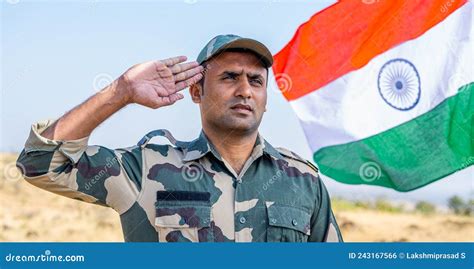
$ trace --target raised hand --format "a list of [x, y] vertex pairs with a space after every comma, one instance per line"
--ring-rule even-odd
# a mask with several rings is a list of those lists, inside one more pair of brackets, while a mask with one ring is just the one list
[[184, 97], [180, 91], [198, 82], [202, 77], [203, 67], [196, 62], [189, 62], [183, 63], [187, 60], [187, 56], [178, 56], [163, 60], [151, 61], [135, 65], [125, 72], [119, 79], [119, 85], [121, 93], [125, 92], [129, 103], [137, 103], [152, 108], [157, 108], [173, 104]]

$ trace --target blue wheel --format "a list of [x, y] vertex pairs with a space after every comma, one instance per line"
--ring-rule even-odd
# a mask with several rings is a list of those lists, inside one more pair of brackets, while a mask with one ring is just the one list
[[412, 63], [405, 59], [397, 58], [398, 59], [393, 59], [384, 64], [381, 69], [378, 76], [378, 89], [381, 96], [387, 104], [396, 109], [403, 111], [409, 110], [416, 106], [420, 98], [421, 90], [420, 78], [417, 69]]

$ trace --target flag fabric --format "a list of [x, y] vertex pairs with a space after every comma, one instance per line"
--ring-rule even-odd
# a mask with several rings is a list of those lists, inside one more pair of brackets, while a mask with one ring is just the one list
[[423, 186], [469, 166], [474, 163], [474, 94], [474, 45], [472, 41], [473, 23], [473, 6], [471, 1], [375, 1], [345, 0], [337, 3], [317, 13], [298, 28], [292, 39], [274, 58], [273, 70], [279, 87], [298, 117], [313, 153], [314, 161], [319, 165], [321, 173], [343, 183], [377, 185], [392, 188], [399, 191], [409, 191]]

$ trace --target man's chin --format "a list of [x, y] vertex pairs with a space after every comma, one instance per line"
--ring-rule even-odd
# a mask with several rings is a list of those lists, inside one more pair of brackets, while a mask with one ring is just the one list
[[240, 133], [244, 134], [247, 133], [251, 133], [257, 130], [258, 129], [258, 125], [254, 122], [252, 120], [252, 122], [236, 120], [236, 121], [229, 122], [231, 121], [225, 123], [223, 127], [224, 127], [224, 129], [228, 130], [234, 133]]

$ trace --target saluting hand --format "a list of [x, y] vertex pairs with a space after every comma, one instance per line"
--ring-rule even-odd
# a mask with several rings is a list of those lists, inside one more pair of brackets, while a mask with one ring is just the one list
[[135, 103], [155, 109], [164, 106], [171, 105], [184, 97], [180, 91], [198, 82], [202, 77], [203, 67], [196, 62], [189, 62], [183, 63], [187, 60], [187, 56], [177, 56], [165, 60], [151, 61], [135, 65], [126, 71], [119, 79], [118, 87], [120, 91], [126, 95], [128, 103]]

